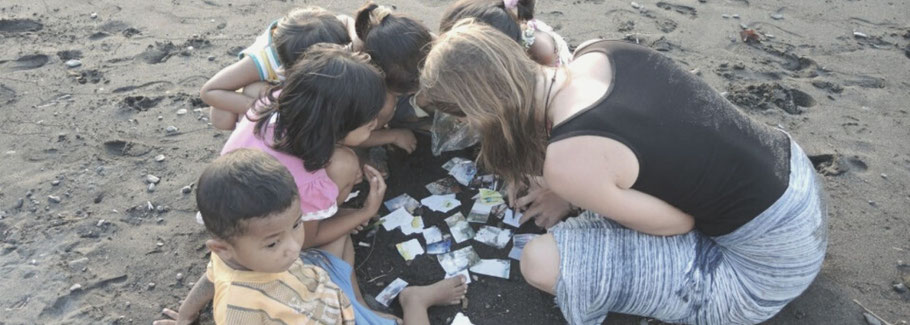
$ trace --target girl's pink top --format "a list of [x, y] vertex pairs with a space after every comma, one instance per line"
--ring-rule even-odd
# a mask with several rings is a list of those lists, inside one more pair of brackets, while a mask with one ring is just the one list
[[[311, 172], [307, 171], [304, 167], [304, 161], [295, 156], [272, 149], [270, 145], [273, 133], [272, 125], [275, 121], [277, 115], [273, 115], [265, 135], [265, 140], [256, 135], [255, 130], [256, 122], [251, 121], [248, 116], [243, 117], [237, 124], [233, 132], [225, 144], [221, 152], [222, 155], [240, 148], [258, 149], [269, 154], [274, 157], [286, 167], [294, 178], [298, 188], [301, 208], [303, 215], [303, 220], [319, 220], [327, 218], [335, 214], [337, 210], [336, 199], [339, 193], [338, 187], [328, 176], [325, 169], [321, 169]], [[259, 108], [264, 104], [257, 102], [255, 109]]]

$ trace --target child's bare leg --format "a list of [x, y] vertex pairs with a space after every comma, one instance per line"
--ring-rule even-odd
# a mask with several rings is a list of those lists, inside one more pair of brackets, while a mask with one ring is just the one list
[[430, 324], [427, 311], [429, 307], [433, 306], [458, 304], [466, 294], [467, 289], [467, 285], [463, 276], [458, 276], [443, 280], [427, 286], [410, 286], [405, 288], [400, 294], [399, 299], [403, 309], [405, 325], [421, 325]]

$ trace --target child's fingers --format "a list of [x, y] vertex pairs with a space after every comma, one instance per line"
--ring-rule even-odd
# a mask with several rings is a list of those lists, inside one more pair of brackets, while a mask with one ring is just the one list
[[168, 308], [164, 308], [162, 312], [165, 315], [174, 319], [177, 319], [178, 317], [178, 313], [175, 311]]

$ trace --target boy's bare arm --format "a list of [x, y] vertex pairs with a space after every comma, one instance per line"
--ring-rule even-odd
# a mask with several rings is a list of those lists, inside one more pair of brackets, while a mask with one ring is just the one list
[[188, 295], [179, 308], [178, 312], [165, 308], [162, 312], [171, 319], [156, 320], [152, 325], [187, 325], [191, 324], [197, 319], [200, 312], [205, 305], [214, 298], [214, 284], [208, 279], [205, 273], [200, 278], [194, 285]]

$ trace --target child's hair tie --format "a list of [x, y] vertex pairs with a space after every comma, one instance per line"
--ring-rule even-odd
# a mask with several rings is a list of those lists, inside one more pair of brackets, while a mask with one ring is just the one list
[[518, 2], [520, 0], [503, 0], [504, 7], [507, 9], [513, 9], [517, 8]]
[[379, 5], [370, 12], [371, 24], [373, 25], [377, 25], [381, 24], [384, 19], [389, 15], [390, 15], [392, 11], [389, 7]]

